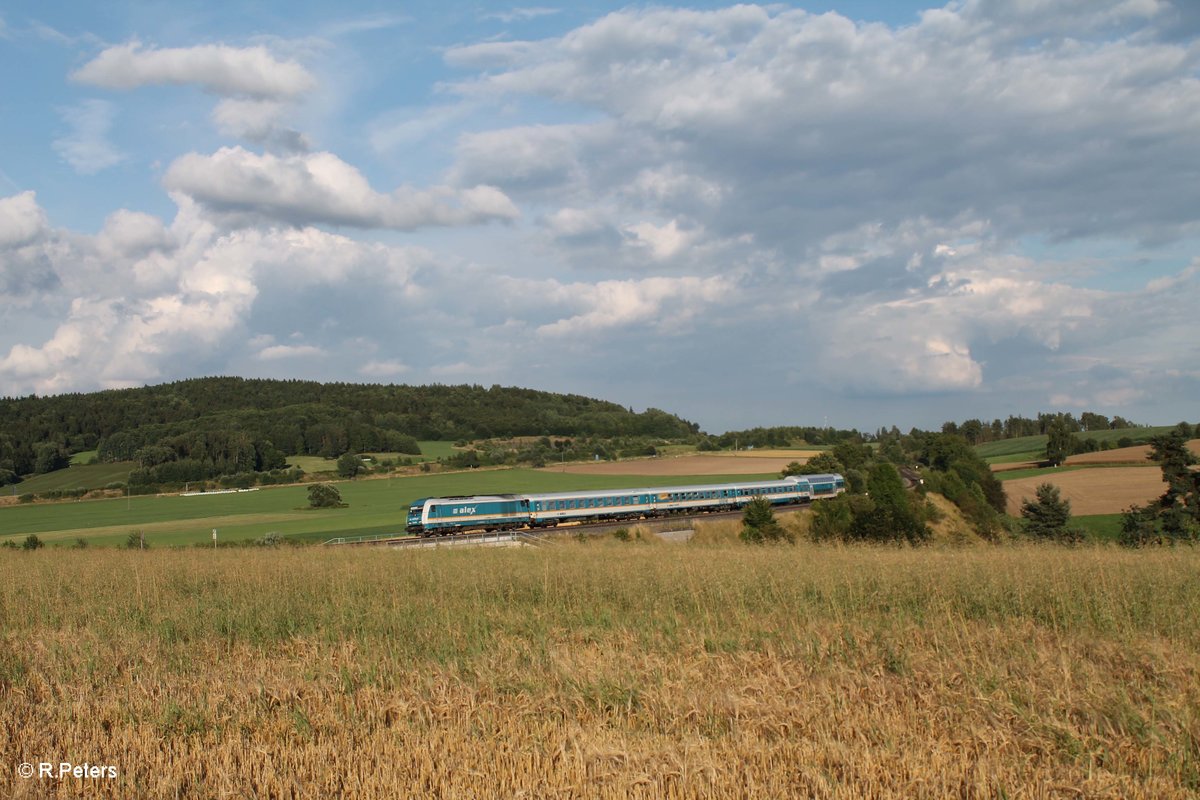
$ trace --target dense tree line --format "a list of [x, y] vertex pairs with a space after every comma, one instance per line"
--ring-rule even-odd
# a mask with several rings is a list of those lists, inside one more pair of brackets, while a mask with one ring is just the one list
[[305, 454], [335, 458], [346, 452], [382, 451], [418, 454], [417, 439], [444, 440], [524, 436], [565, 436], [694, 438], [699, 427], [656, 408], [638, 414], [617, 404], [585, 397], [498, 386], [458, 385], [414, 386], [247, 379], [217, 376], [147, 387], [80, 394], [0, 399], [0, 482], [15, 480], [17, 476], [62, 468], [71, 454], [97, 448], [100, 461], [137, 460], [147, 480], [169, 472], [173, 480], [180, 475], [217, 474], [273, 469], [284, 456]]
[[[972, 446], [992, 441], [1047, 434], [1057, 427], [1069, 434], [1143, 427], [1120, 416], [1111, 417], [1092, 412], [1084, 412], [1077, 418], [1071, 413], [1047, 412], [1038, 414], [1033, 418], [1011, 415], [1006, 419], [995, 418], [989, 422], [979, 419], [968, 419], [961, 423], [948, 421], [941, 426], [940, 433], [961, 436]], [[914, 437], [924, 437], [936, 433], [913, 428], [906, 436], [895, 426], [877, 429], [874, 433], [865, 433], [854, 429], [808, 426], [775, 426], [733, 431], [704, 440], [714, 449], [782, 447], [803, 443], [816, 446], [827, 446], [849, 441], [860, 442], [882, 442]], [[1082, 452], [1100, 445], [1090, 440], [1078, 440]]]
[[734, 449], [788, 447], [802, 442], [814, 446], [832, 445], [845, 441], [863, 441], [866, 437], [856, 429], [843, 430], [826, 427], [804, 426], [775, 426], [773, 427], [759, 427], [743, 430], [727, 432], [718, 436], [709, 437], [705, 442], [708, 446], [700, 449]]
[[1068, 433], [1075, 433], [1133, 428], [1140, 426], [1120, 416], [1110, 417], [1092, 412], [1083, 412], [1078, 418], [1069, 413], [1038, 413], [1035, 419], [1011, 415], [1003, 421], [997, 418], [989, 422], [978, 419], [969, 419], [961, 423], [945, 422], [942, 428], [943, 433], [961, 435], [971, 445], [1014, 438], [1047, 434], [1056, 426]]

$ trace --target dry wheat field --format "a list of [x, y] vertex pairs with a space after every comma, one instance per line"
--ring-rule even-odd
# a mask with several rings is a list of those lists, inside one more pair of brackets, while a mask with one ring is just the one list
[[[1132, 552], [1098, 548], [997, 547], [901, 549], [798, 546], [753, 549], [708, 532], [688, 546], [595, 540], [524, 549], [426, 552], [285, 550], [0, 551], [0, 797], [388, 798], [1050, 797], [1183, 798], [1200, 794], [1200, 555], [1192, 550]], [[22, 775], [41, 763], [108, 767], [100, 777]]]

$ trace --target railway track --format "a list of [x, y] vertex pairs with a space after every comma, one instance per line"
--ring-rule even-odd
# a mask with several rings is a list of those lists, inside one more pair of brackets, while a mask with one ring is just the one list
[[[653, 529], [664, 525], [673, 526], [683, 523], [725, 519], [740, 519], [744, 513], [740, 510], [697, 514], [673, 515], [634, 520], [575, 523], [546, 528], [452, 534], [443, 536], [423, 537], [406, 534], [386, 534], [358, 537], [336, 537], [322, 543], [328, 546], [381, 546], [414, 548], [465, 545], [487, 545], [498, 546], [505, 543], [528, 544], [542, 544], [563, 536], [594, 536], [637, 525], [647, 526]], [[775, 508], [775, 514], [788, 514], [807, 509], [808, 505]]]

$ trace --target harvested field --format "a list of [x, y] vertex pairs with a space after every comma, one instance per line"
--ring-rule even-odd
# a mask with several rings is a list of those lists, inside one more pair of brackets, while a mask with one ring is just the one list
[[782, 471], [788, 464], [798, 461], [803, 463], [820, 451], [756, 451], [752, 453], [691, 455], [676, 457], [635, 459], [613, 462], [599, 462], [552, 467], [547, 467], [546, 471], [582, 474], [613, 475], [677, 476], [696, 475], [755, 475]]
[[991, 464], [991, 472], [1003, 472], [1037, 468], [1040, 463], [1037, 461], [1022, 461], [1015, 462]]
[[[519, 550], [421, 553], [303, 550], [239, 552], [0, 552], [0, 610], [0, 660], [0, 797], [282, 797], [838, 798], [983, 797], [1194, 798], [1200, 786], [1200, 621], [1200, 554], [1190, 548], [1140, 553], [1104, 548], [880, 548], [622, 544], [615, 541]], [[113, 768], [109, 778], [22, 777], [17, 764], [84, 762]]]
[[1024, 498], [1035, 499], [1037, 486], [1043, 483], [1051, 483], [1059, 488], [1063, 499], [1070, 500], [1072, 514], [1077, 516], [1120, 513], [1133, 504], [1144, 504], [1162, 494], [1166, 487], [1159, 468], [1152, 465], [1142, 467], [1119, 467], [1100, 469], [1086, 469], [1011, 480], [1003, 484], [1008, 498], [1007, 512], [1014, 515], [1020, 515], [1021, 502]]
[[[1075, 455], [1068, 458], [1066, 462], [1068, 465], [1083, 464], [1147, 464], [1150, 451], [1150, 445], [1137, 446]], [[1200, 457], [1200, 439], [1193, 439], [1188, 444], [1190, 450]]]

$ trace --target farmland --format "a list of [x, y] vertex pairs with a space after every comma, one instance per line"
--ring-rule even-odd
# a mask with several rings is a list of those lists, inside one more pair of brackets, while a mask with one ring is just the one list
[[1063, 499], [1071, 501], [1072, 513], [1082, 516], [1119, 513], [1132, 505], [1146, 503], [1162, 493], [1166, 487], [1160, 470], [1154, 467], [1114, 467], [1075, 470], [1006, 481], [1004, 485], [1008, 500], [1008, 514], [1019, 515], [1022, 498], [1034, 498], [1038, 484], [1051, 483], [1060, 488]]
[[[646, 477], [575, 474], [519, 469], [504, 469], [353, 481], [336, 483], [348, 508], [308, 510], [306, 486], [271, 487], [252, 492], [194, 496], [164, 495], [0, 507], [0, 539], [18, 539], [33, 532], [45, 541], [70, 543], [81, 537], [95, 544], [120, 544], [134, 530], [143, 532], [154, 545], [189, 544], [210, 541], [212, 528], [218, 528], [222, 542], [258, 538], [271, 531], [302, 540], [321, 540], [337, 536], [402, 532], [409, 502], [421, 497], [486, 493], [635, 487], [646, 484]], [[690, 484], [729, 480], [721, 475], [672, 476], [673, 483]]]
[[546, 467], [548, 471], [596, 475], [640, 475], [654, 477], [672, 477], [703, 474], [738, 475], [756, 475], [780, 472], [792, 462], [804, 463], [810, 457], [821, 451], [814, 450], [800, 450], [790, 451], [769, 450], [763, 451], [711, 454], [690, 454], [672, 457], [647, 458], [565, 465], [561, 467]]
[[[991, 464], [1000, 464], [1039, 460], [1044, 457], [1048, 436], [1044, 434], [999, 440], [978, 445], [975, 449], [978, 454]], [[1174, 426], [1148, 427], [1082, 432], [1074, 434], [1079, 439], [1110, 443], [1114, 445], [1123, 437], [1139, 441], [1147, 441], [1150, 437], [1167, 433], [1173, 430]]]
[[0, 770], [0, 794], [8, 796], [301, 796], [412, 797], [575, 796], [614, 797], [939, 797], [948, 796], [1185, 798], [1200, 790], [1200, 554], [1190, 549], [1156, 552], [1028, 547], [931, 549], [817, 547], [749, 548], [720, 541], [707, 545], [650, 545], [609, 541], [521, 550], [411, 553], [313, 550], [0, 552], [0, 759], [6, 765], [43, 760], [114, 765], [116, 779], [23, 780], [11, 769]]

